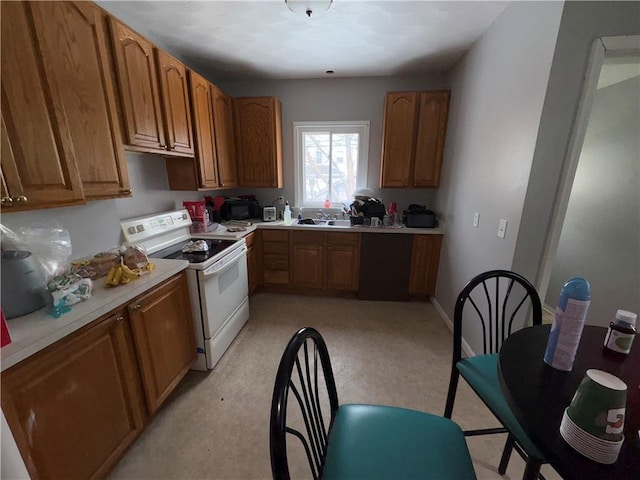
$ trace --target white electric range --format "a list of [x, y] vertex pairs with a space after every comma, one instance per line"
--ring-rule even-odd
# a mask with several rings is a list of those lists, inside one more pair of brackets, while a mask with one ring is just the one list
[[[142, 245], [150, 258], [180, 259], [189, 261], [187, 275], [198, 357], [193, 369], [200, 370], [212, 369], [217, 363], [249, 318], [248, 286], [246, 253], [247, 249], [245, 239], [217, 238], [209, 233], [202, 237], [190, 233], [191, 220], [186, 210], [177, 210], [124, 220], [120, 224], [127, 245]], [[205, 252], [182, 253], [183, 245], [193, 240], [204, 240], [210, 248]]]

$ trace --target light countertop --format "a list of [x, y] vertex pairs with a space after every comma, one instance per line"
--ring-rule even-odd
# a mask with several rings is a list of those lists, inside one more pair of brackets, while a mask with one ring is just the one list
[[53, 343], [126, 303], [183, 270], [188, 266], [188, 262], [184, 260], [153, 259], [156, 269], [152, 272], [127, 284], [108, 288], [104, 286], [105, 278], [99, 278], [94, 283], [91, 297], [85, 301], [73, 305], [71, 311], [56, 319], [47, 313], [47, 307], [27, 315], [8, 320], [7, 323], [12, 342], [1, 348], [1, 370], [3, 371], [45, 348]]
[[269, 222], [251, 220], [251, 225], [244, 227], [245, 231], [235, 232], [229, 232], [227, 228], [237, 227], [240, 225], [223, 224], [219, 224], [215, 230], [205, 233], [194, 234], [194, 236], [203, 237], [213, 237], [220, 236], [237, 238], [241, 238], [258, 229], [285, 229], [307, 231], [328, 231], [370, 233], [395, 234], [443, 235], [445, 229], [441, 226], [434, 228], [408, 228], [403, 226], [399, 227], [375, 227], [359, 225], [357, 226], [333, 226], [311, 225], [297, 225], [295, 219], [292, 225], [285, 225], [284, 221], [280, 220]]

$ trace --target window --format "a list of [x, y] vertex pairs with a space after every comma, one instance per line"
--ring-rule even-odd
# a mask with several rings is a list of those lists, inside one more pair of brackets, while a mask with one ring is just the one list
[[294, 122], [294, 128], [296, 180], [296, 206], [317, 208], [322, 206], [327, 198], [331, 201], [332, 206], [348, 205], [352, 203], [354, 190], [366, 186], [368, 157], [369, 121], [358, 121], [356, 122]]

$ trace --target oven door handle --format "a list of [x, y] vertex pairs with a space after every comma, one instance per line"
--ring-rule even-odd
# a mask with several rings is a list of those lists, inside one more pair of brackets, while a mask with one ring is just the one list
[[218, 262], [212, 266], [203, 271], [204, 277], [207, 278], [211, 276], [220, 274], [229, 268], [242, 256], [246, 253], [248, 249], [245, 244], [234, 252], [224, 257]]

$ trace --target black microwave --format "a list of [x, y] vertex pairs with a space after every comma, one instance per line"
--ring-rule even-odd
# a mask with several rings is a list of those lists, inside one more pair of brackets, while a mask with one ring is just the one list
[[253, 200], [241, 199], [239, 200], [228, 200], [222, 205], [220, 213], [222, 219], [226, 221], [231, 220], [245, 220], [261, 217], [261, 209], [257, 200]]

